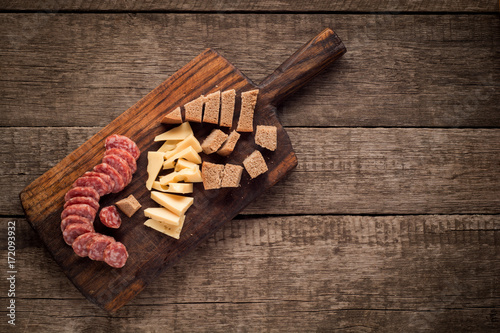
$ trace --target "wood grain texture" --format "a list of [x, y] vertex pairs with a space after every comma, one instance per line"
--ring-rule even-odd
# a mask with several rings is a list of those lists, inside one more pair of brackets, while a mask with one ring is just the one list
[[305, 12], [310, 11], [318, 12], [339, 11], [364, 11], [429, 12], [441, 11], [448, 12], [487, 12], [498, 11], [498, 2], [489, 0], [478, 0], [474, 1], [462, 0], [443, 0], [439, 1], [423, 0], [404, 1], [400, 0], [372, 1], [365, 1], [357, 0], [353, 1], [339, 0], [328, 1], [324, 0], [320, 1], [290, 0], [275, 1], [255, 0], [250, 2], [238, 0], [200, 1], [195, 2], [162, 0], [163, 1], [151, 0], [143, 1], [131, 0], [97, 1], [68, 0], [64, 1], [52, 0], [38, 1], [16, 0], [2, 0], [0, 4], [0, 10], [45, 10], [58, 11], [62, 10], [81, 11], [199, 11], [217, 12], [228, 11], [278, 11], [282, 12], [293, 11]]
[[[292, 174], [246, 208], [243, 214], [409, 214], [500, 213], [500, 199], [497, 192], [500, 187], [500, 129], [410, 129], [288, 128], [288, 132], [299, 162]], [[0, 187], [4, 189], [4, 195], [0, 196], [0, 214], [23, 214], [17, 197], [22, 188], [38, 177], [97, 132], [98, 128], [6, 128], [0, 142], [2, 162], [0, 166]]]
[[[142, 152], [142, 159], [138, 159], [138, 172], [124, 193], [101, 197], [101, 206], [107, 206], [132, 193], [144, 207], [158, 206], [149, 198], [150, 194], [145, 187], [147, 150], [157, 150], [159, 146], [152, 140], [166, 128], [158, 122], [168, 112], [200, 96], [216, 90], [235, 89], [237, 93], [257, 88], [234, 67], [214, 51], [207, 49], [77, 149], [25, 188], [20, 195], [23, 207], [29, 221], [64, 272], [81, 292], [90, 300], [104, 309], [114, 312], [124, 305], [145, 287], [157, 274], [187, 253], [226, 222], [230, 220], [266, 189], [273, 186], [298, 164], [289, 139], [276, 116], [275, 107], [288, 95], [308, 81], [345, 52], [342, 42], [330, 29], [325, 29], [302, 48], [286, 62], [286, 68], [274, 73], [259, 90], [264, 97], [258, 100], [252, 118], [255, 124], [274, 126], [277, 130], [277, 139], [280, 143], [275, 152], [263, 151], [267, 172], [254, 180], [244, 173], [238, 188], [213, 191], [202, 191], [202, 184], [195, 184], [194, 203], [187, 213], [181, 238], [176, 241], [144, 226], [144, 216], [140, 213], [136, 214], [123, 226], [111, 236], [125, 244], [130, 255], [126, 265], [118, 270], [108, 267], [104, 264], [77, 257], [70, 248], [64, 244], [60, 230], [60, 220], [62, 199], [76, 178], [94, 167], [103, 155], [104, 139], [114, 133], [125, 135], [135, 141]], [[253, 136], [245, 134], [238, 142], [238, 149], [227, 158], [207, 156], [202, 161], [239, 164], [256, 149]], [[212, 130], [201, 124], [192, 124], [195, 135], [200, 141]], [[95, 231], [109, 235], [110, 231], [97, 225]], [[238, 102], [234, 118], [239, 116]]]
[[350, 51], [329, 70], [303, 88], [281, 107], [279, 117], [284, 126], [493, 127], [500, 127], [500, 113], [497, 106], [500, 99], [500, 64], [497, 60], [500, 46], [500, 21], [497, 15], [355, 15], [261, 14], [139, 14], [135, 15], [89, 14], [0, 14], [0, 58], [1, 126], [96, 126], [103, 127], [208, 46], [218, 50], [256, 83], [261, 81], [322, 27], [332, 27]]
[[[83, 332], [90, 331], [123, 332], [152, 331], [167, 327], [175, 332], [284, 331], [292, 329], [296, 331], [387, 332], [495, 332], [499, 330], [500, 268], [500, 216], [452, 216], [297, 216], [235, 220], [227, 224], [183, 260], [165, 272], [117, 314], [105, 316], [100, 309], [88, 302], [71, 284], [43, 247], [42, 243], [24, 219], [16, 219], [18, 268], [17, 297], [19, 331]], [[0, 242], [5, 244], [7, 219], [0, 219]], [[7, 290], [7, 279], [0, 279], [0, 290]], [[6, 262], [6, 251], [1, 251], [0, 260]], [[0, 328], [3, 332], [7, 325], [5, 321], [0, 321]], [[2, 293], [0, 300], [5, 304], [6, 296]], [[6, 309], [2, 308], [0, 312], [5, 318]]]

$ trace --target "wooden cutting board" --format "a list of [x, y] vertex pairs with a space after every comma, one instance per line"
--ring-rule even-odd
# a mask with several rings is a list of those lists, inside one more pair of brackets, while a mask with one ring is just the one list
[[[28, 220], [54, 258], [74, 285], [91, 301], [110, 312], [116, 311], [142, 290], [146, 284], [212, 234], [226, 222], [233, 218], [254, 199], [281, 179], [298, 164], [288, 136], [277, 118], [276, 106], [315, 75], [346, 52], [344, 45], [332, 30], [326, 29], [294, 54], [258, 86], [253, 83], [231, 64], [216, 52], [209, 48], [195, 58], [52, 168], [24, 189], [20, 196]], [[260, 91], [255, 112], [254, 125], [273, 125], [278, 127], [278, 149], [273, 152], [255, 146], [253, 133], [242, 133], [235, 152], [228, 157], [201, 154], [203, 160], [218, 163], [232, 163], [241, 165], [244, 158], [256, 149], [261, 150], [269, 168], [269, 172], [252, 180], [244, 170], [240, 188], [205, 191], [201, 182], [194, 185], [194, 203], [187, 213], [180, 240], [173, 239], [143, 225], [146, 219], [143, 214], [143, 208], [159, 206], [150, 199], [150, 192], [145, 188], [147, 159], [147, 151], [158, 149], [162, 143], [153, 141], [155, 136], [173, 127], [159, 123], [166, 113], [200, 96], [219, 90], [236, 89], [237, 95], [233, 127], [238, 122], [241, 92], [259, 87]], [[112, 236], [126, 245], [129, 252], [127, 264], [122, 269], [114, 269], [103, 263], [76, 256], [71, 247], [65, 244], [60, 227], [60, 217], [63, 207], [65, 194], [77, 178], [101, 162], [104, 152], [104, 139], [115, 132], [129, 137], [137, 143], [141, 151], [137, 171], [130, 185], [121, 192], [104, 196], [100, 201], [101, 208], [133, 194], [142, 205], [142, 209], [130, 218], [124, 217], [122, 225], [117, 231], [106, 228], [96, 219], [95, 225], [96, 231]], [[208, 135], [215, 125], [191, 123], [196, 137], [201, 141]]]

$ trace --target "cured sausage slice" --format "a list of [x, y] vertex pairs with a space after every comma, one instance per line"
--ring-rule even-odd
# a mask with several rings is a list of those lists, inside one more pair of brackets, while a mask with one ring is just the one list
[[116, 268], [120, 268], [124, 266], [128, 258], [128, 253], [126, 249], [125, 245], [120, 242], [115, 242], [110, 244], [105, 248], [103, 256], [106, 263], [112, 267]]
[[115, 186], [113, 179], [108, 175], [104, 173], [93, 171], [88, 171], [82, 176], [96, 176], [101, 178], [108, 186], [108, 192], [105, 194], [107, 194], [111, 193], [114, 188], [114, 184]]
[[68, 216], [64, 218], [61, 222], [61, 231], [64, 231], [68, 225], [76, 223], [88, 223], [89, 225], [93, 225], [91, 221], [88, 218], [76, 215], [68, 215]]
[[82, 257], [86, 257], [88, 254], [87, 246], [88, 244], [95, 235], [99, 234], [94, 232], [90, 232], [81, 235], [77, 237], [74, 241], [72, 245], [74, 251], [78, 256]]
[[91, 197], [86, 197], [83, 196], [79, 197], [74, 197], [69, 200], [64, 204], [64, 208], [65, 208], [71, 205], [78, 204], [87, 204], [93, 208], [97, 211], [99, 210], [99, 204], [96, 200]]
[[114, 134], [106, 138], [105, 142], [105, 146], [106, 150], [108, 150], [113, 148], [117, 148], [125, 150], [129, 152], [134, 158], [136, 161], [140, 155], [140, 151], [135, 142], [129, 138], [122, 135]]
[[61, 220], [64, 220], [67, 216], [72, 215], [76, 215], [87, 218], [88, 220], [93, 221], [94, 221], [96, 213], [96, 210], [95, 210], [90, 206], [86, 204], [75, 204], [67, 207], [62, 211], [61, 216]]
[[86, 233], [93, 232], [94, 232], [94, 230], [93, 226], [87, 223], [75, 223], [67, 226], [65, 230], [63, 232], [63, 237], [66, 243], [71, 246], [76, 238], [81, 235]]
[[87, 197], [91, 197], [98, 202], [100, 198], [100, 196], [96, 190], [94, 188], [90, 187], [74, 187], [67, 192], [65, 196], [65, 201], [68, 201], [73, 198], [82, 196]]
[[110, 176], [110, 177], [114, 182], [114, 187], [112, 191], [112, 193], [117, 193], [124, 189], [125, 185], [125, 180], [113, 167], [106, 163], [101, 163], [94, 167], [94, 171], [106, 174]]
[[128, 165], [125, 160], [124, 160], [120, 157], [116, 155], [105, 155], [102, 160], [103, 162], [108, 164], [116, 170], [122, 177], [125, 181], [125, 186], [129, 184], [132, 178], [132, 175], [130, 167]]
[[120, 157], [126, 161], [131, 170], [132, 174], [136, 172], [137, 168], [136, 160], [134, 158], [128, 151], [122, 149], [116, 148], [112, 148], [108, 150], [106, 150], [105, 155], [116, 155]]
[[93, 237], [91, 241], [87, 244], [88, 253], [88, 257], [93, 260], [102, 261], [104, 260], [103, 255], [104, 255], [104, 251], [107, 246], [112, 243], [115, 242], [114, 238], [108, 236], [102, 235], [98, 235]]
[[73, 183], [72, 187], [91, 187], [95, 189], [98, 193], [101, 197], [102, 196], [108, 193], [108, 186], [107, 184], [102, 178], [94, 176], [83, 176], [79, 178]]
[[102, 224], [103, 224], [107, 227], [116, 229], [120, 227], [122, 221], [118, 211], [115, 205], [110, 205], [112, 206], [103, 207], [99, 213], [99, 217]]

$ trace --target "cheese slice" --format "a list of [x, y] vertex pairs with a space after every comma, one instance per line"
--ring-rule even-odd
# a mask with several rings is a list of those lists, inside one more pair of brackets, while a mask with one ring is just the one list
[[176, 154], [170, 157], [165, 161], [163, 165], [163, 169], [167, 169], [174, 168], [174, 164], [175, 160], [182, 158], [183, 158], [194, 163], [199, 164], [201, 163], [201, 158], [199, 154], [195, 151], [193, 147], [190, 146]]
[[151, 190], [153, 183], [158, 175], [158, 174], [162, 167], [164, 159], [164, 153], [162, 152], [157, 152], [149, 151], [148, 154], [148, 163], [147, 168], [148, 178], [146, 182], [146, 186], [148, 190]]
[[202, 182], [201, 172], [197, 164], [195, 169], [183, 169], [177, 172], [175, 171], [168, 174], [159, 178], [160, 185], [165, 185], [168, 183], [177, 183], [182, 181], [191, 183]]
[[164, 185], [161, 185], [159, 181], [155, 181], [153, 184], [152, 188], [159, 191], [163, 192], [174, 193], [184, 194], [193, 192], [193, 184], [191, 183], [168, 183]]
[[180, 216], [184, 214], [187, 210], [194, 202], [194, 198], [177, 195], [173, 194], [157, 192], [158, 191], [151, 191], [151, 198], [156, 202], [165, 208], [176, 214]]
[[165, 158], [165, 160], [185, 149], [186, 148], [191, 146], [197, 153], [200, 153], [202, 150], [201, 144], [199, 142], [194, 136], [195, 135], [190, 135], [176, 145], [175, 149], [166, 153]]
[[161, 207], [154, 207], [152, 208], [148, 208], [144, 210], [144, 214], [145, 216], [156, 220], [172, 226], [180, 226], [181, 216], [177, 215], [165, 208]]
[[143, 224], [151, 228], [167, 235], [176, 239], [180, 239], [180, 233], [182, 229], [184, 222], [184, 215], [179, 225], [180, 226], [172, 226], [164, 223], [153, 219], [149, 219]]
[[162, 146], [157, 150], [160, 152], [166, 152], [174, 150], [179, 142], [181, 142], [181, 140], [166, 140]]
[[191, 134], [193, 134], [193, 132], [189, 123], [190, 122], [185, 122], [180, 125], [170, 130], [159, 135], [154, 138], [154, 141], [177, 140], [182, 140], [189, 136]]
[[183, 169], [195, 169], [199, 168], [198, 164], [188, 161], [182, 158], [181, 158], [176, 162], [174, 171], [179, 171]]

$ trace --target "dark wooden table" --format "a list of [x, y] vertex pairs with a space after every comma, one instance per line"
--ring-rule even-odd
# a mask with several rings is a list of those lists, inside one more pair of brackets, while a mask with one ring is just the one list
[[[0, 331], [39, 332], [137, 332], [141, 331], [216, 332], [333, 332], [499, 332], [500, 324], [500, 26], [498, 2], [482, 0], [402, 1], [209, 1], [195, 6], [183, 1], [28, 1], [0, 1], [0, 107], [1, 117], [0, 212], [1, 228]], [[212, 46], [256, 82], [260, 82], [294, 51], [325, 27], [332, 27], [343, 40], [349, 53], [302, 89], [279, 110], [279, 116], [293, 142], [300, 163], [292, 173], [158, 279], [121, 310], [111, 316], [85, 299], [63, 274], [26, 221], [18, 197], [20, 191], [203, 50]], [[15, 224], [15, 327], [8, 324], [9, 303], [8, 226]]]

